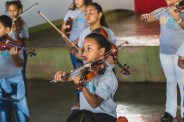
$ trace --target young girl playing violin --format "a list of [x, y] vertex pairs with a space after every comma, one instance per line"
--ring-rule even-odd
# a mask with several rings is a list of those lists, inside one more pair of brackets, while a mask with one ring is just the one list
[[[12, 110], [14, 111], [16, 116], [17, 122], [26, 122], [27, 117], [29, 117], [29, 113], [25, 95], [25, 87], [23, 77], [21, 70], [21, 68], [23, 65], [24, 61], [23, 57], [23, 53], [18, 51], [19, 50], [15, 47], [10, 48], [10, 50], [7, 50], [2, 47], [0, 47], [0, 95], [0, 121], [3, 122], [10, 122], [11, 120]], [[3, 16], [0, 16], [0, 43], [2, 44], [6, 44], [8, 45], [12, 40], [9, 38], [4, 38], [2, 37], [7, 37], [9, 32], [10, 32], [12, 25], [12, 19], [5, 15], [1, 15]]]
[[[178, 60], [178, 56], [176, 55], [176, 51], [177, 51], [184, 41], [184, 30], [181, 28], [184, 28], [184, 20], [183, 22], [184, 17], [184, 13], [182, 13], [176, 12], [176, 7], [174, 4], [179, 0], [165, 0], [167, 4], [169, 9], [164, 10], [166, 11], [160, 12], [165, 8], [160, 8], [156, 10], [149, 14], [145, 14], [141, 15], [141, 21], [149, 23], [150, 22], [154, 22], [159, 21], [160, 23], [160, 27], [161, 31], [160, 36], [160, 59], [161, 63], [165, 76], [167, 80], [166, 105], [165, 113], [161, 116], [161, 121], [171, 121], [176, 117], [177, 107], [177, 83], [178, 83], [180, 91], [181, 99], [181, 116], [183, 119], [184, 115], [184, 107], [183, 109], [184, 103], [184, 96], [183, 98], [184, 92], [184, 70], [180, 69], [177, 64]], [[156, 14], [159, 13], [161, 14]]]
[[[14, 40], [21, 40], [23, 44], [24, 47], [26, 47], [25, 41], [29, 39], [29, 37], [28, 26], [24, 20], [20, 17], [19, 16], [22, 12], [23, 8], [22, 4], [20, 0], [9, 0], [11, 1], [7, 1], [6, 4], [7, 13], [11, 18], [13, 21], [12, 28], [9, 34], [10, 37]], [[27, 59], [27, 55], [26, 51], [23, 51], [24, 59], [24, 64], [22, 70], [24, 81], [26, 85], [26, 93], [27, 91], [26, 74], [26, 69]]]
[[[90, 80], [89, 81], [89, 82], [84, 85], [83, 86], [80, 93], [80, 101], [79, 99], [80, 105], [80, 110], [86, 110], [90, 111], [94, 113], [96, 118], [101, 122], [115, 122], [116, 120], [116, 108], [117, 106], [113, 99], [113, 98], [118, 86], [118, 82], [114, 73], [110, 67], [105, 67], [101, 69], [100, 70], [95, 77]], [[89, 63], [98, 59], [102, 59], [104, 63], [104, 61], [103, 57], [106, 52], [110, 50], [110, 44], [105, 37], [100, 34], [94, 33], [92, 33], [85, 38], [84, 43], [83, 50], [83, 54], [82, 54], [86, 63]], [[66, 80], [62, 80], [62, 79], [66, 74], [66, 73], [62, 71], [58, 71], [55, 75], [55, 80], [59, 80], [63, 82], [66, 81], [70, 81], [72, 77], [70, 77]], [[74, 83], [77, 85], [81, 84], [81, 75], [75, 75], [74, 78]]]
[[[92, 1], [90, 0], [73, 0], [73, 3], [69, 10], [66, 14], [64, 18], [64, 23], [62, 24], [61, 31], [67, 35], [69, 35], [69, 39], [75, 44], [77, 43], [79, 38], [79, 34], [88, 26], [85, 20], [85, 9], [86, 5], [90, 3]], [[76, 68], [82, 65], [83, 63], [79, 60], [77, 58], [76, 59], [74, 55], [70, 53], [70, 57], [74, 68]], [[71, 22], [68, 23], [72, 25], [66, 25], [68, 20], [70, 19]], [[67, 32], [67, 30], [70, 30], [70, 32]], [[72, 26], [68, 28], [67, 26]], [[67, 46], [70, 47], [70, 45]]]

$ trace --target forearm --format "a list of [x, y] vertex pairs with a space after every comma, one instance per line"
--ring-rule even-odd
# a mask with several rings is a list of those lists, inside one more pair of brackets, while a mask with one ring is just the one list
[[91, 93], [90, 93], [88, 89], [84, 86], [82, 90], [82, 91], [84, 95], [84, 96], [91, 107], [94, 108], [98, 107], [101, 103], [103, 99], [98, 96]]
[[180, 57], [178, 61], [178, 66], [183, 69], [184, 69], [184, 58], [182, 58]]
[[16, 55], [17, 56], [12, 56], [14, 63], [17, 67], [19, 67], [23, 66], [24, 62], [24, 59], [20, 58]]
[[[181, 19], [181, 22], [178, 23], [183, 30], [184, 28], [184, 20]], [[179, 19], [178, 21], [180, 21]]]

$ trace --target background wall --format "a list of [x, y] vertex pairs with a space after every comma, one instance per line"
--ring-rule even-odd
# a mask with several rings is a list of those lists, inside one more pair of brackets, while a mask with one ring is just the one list
[[148, 13], [156, 9], [161, 7], [166, 6], [165, 0], [135, 0], [135, 12], [138, 13]]
[[[24, 10], [31, 6], [32, 5], [36, 3], [40, 4], [36, 7], [32, 9], [26, 14], [23, 17], [28, 24], [29, 27], [35, 26], [46, 22], [45, 21], [37, 12], [40, 11], [44, 14], [51, 20], [55, 20], [63, 18], [65, 14], [73, 0], [21, 0], [24, 8]], [[104, 9], [105, 10], [122, 9], [134, 10], [134, 0], [94, 0], [94, 2], [98, 2]], [[5, 14], [5, 2], [8, 0], [0, 0], [0, 14]]]

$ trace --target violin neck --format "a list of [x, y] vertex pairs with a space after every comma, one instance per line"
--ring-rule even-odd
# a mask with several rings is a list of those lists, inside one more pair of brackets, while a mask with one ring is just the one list
[[25, 47], [20, 46], [13, 43], [10, 43], [10, 46], [13, 46], [18, 48], [19, 49], [27, 51], [27, 48]]

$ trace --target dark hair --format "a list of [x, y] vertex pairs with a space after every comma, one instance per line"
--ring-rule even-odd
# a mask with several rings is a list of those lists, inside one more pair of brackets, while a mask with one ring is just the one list
[[[105, 53], [109, 51], [110, 51], [110, 47], [111, 47], [110, 43], [102, 34], [96, 33], [92, 33], [88, 35], [85, 37], [85, 39], [88, 38], [95, 40], [99, 47], [100, 48], [105, 48]], [[99, 69], [98, 74], [104, 74], [106, 70], [106, 68], [104, 68], [100, 70]], [[100, 63], [101, 60], [100, 59], [98, 63], [98, 61], [94, 64], [99, 63]]]
[[0, 18], [0, 23], [2, 23], [6, 29], [8, 26], [11, 30], [12, 22], [11, 18], [6, 15], [1, 15]]
[[80, 111], [73, 112], [66, 121], [67, 122], [99, 122], [96, 118], [94, 114], [95, 113], [90, 112], [92, 111], [82, 110], [78, 110]]
[[85, 38], [90, 38], [95, 40], [99, 47], [100, 48], [105, 48], [105, 52], [111, 51], [110, 50], [110, 42], [102, 35], [98, 33], [92, 33], [88, 35], [84, 38], [87, 39]]
[[[77, 8], [75, 4], [75, 1], [73, 0], [73, 2], [69, 8], [69, 10], [75, 10]], [[85, 6], [86, 6], [91, 3], [92, 3], [92, 0], [84, 0], [85, 4]]]
[[107, 27], [108, 29], [108, 26], [105, 19], [105, 15], [104, 15], [102, 7], [97, 3], [91, 3], [86, 6], [94, 6], [95, 8], [96, 10], [97, 8], [98, 13], [102, 13], [102, 16], [100, 20], [100, 24], [103, 26]]
[[22, 11], [23, 10], [23, 6], [20, 0], [16, 0], [14, 1], [7, 1], [6, 4], [6, 11], [7, 11], [9, 6], [11, 5], [15, 5], [16, 7]]

